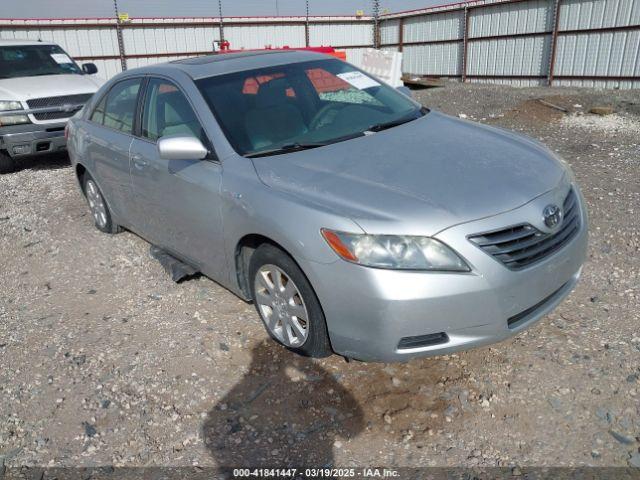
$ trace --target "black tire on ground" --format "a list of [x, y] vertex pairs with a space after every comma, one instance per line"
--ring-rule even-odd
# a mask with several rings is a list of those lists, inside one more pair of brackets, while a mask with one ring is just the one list
[[90, 211], [94, 219], [94, 223], [97, 229], [108, 234], [115, 234], [120, 232], [123, 230], [120, 226], [113, 222], [112, 216], [107, 203], [99, 187], [90, 174], [85, 172], [82, 177], [82, 184], [83, 192], [91, 210], [89, 202], [89, 198], [87, 194], [89, 188], [91, 188], [90, 183], [92, 184], [100, 198], [104, 207], [104, 222], [99, 222], [97, 218], [93, 215], [93, 211]]
[[5, 152], [0, 150], [0, 174], [10, 173], [16, 170], [16, 163], [14, 159]]
[[301, 355], [316, 358], [328, 357], [332, 354], [325, 317], [318, 299], [309, 281], [293, 259], [284, 251], [270, 244], [263, 244], [256, 249], [251, 258], [249, 268], [249, 281], [254, 305], [260, 316], [260, 311], [256, 301], [255, 282], [256, 275], [261, 267], [265, 265], [274, 265], [281, 269], [286, 275], [290, 277], [298, 288], [309, 317], [307, 325], [308, 331], [307, 338], [301, 346], [293, 348], [284, 344], [270, 332], [265, 324], [265, 328], [272, 338], [290, 350]]

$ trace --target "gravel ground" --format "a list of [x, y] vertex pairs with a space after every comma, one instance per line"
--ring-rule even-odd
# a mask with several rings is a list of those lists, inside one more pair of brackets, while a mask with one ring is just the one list
[[[148, 253], [149, 244], [131, 233], [107, 236], [95, 230], [65, 158], [28, 161], [22, 171], [0, 177], [0, 465], [13, 466], [193, 466], [240, 465], [250, 461], [274, 465], [293, 464], [351, 466], [640, 466], [640, 214], [640, 92], [454, 85], [414, 93], [425, 105], [483, 122], [525, 132], [545, 142], [571, 163], [588, 203], [591, 226], [590, 248], [581, 283], [567, 300], [535, 327], [511, 340], [488, 348], [401, 364], [348, 363], [338, 357], [315, 361], [296, 357], [268, 341], [253, 307], [204, 277], [174, 284]], [[603, 117], [587, 114], [591, 106], [612, 105], [617, 113]], [[569, 110], [565, 113], [536, 101], [540, 98]]]

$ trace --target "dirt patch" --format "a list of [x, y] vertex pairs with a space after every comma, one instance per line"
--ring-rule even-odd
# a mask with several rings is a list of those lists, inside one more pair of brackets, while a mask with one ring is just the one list
[[[509, 110], [504, 113], [504, 121], [517, 122], [523, 125], [539, 123], [559, 122], [565, 115], [565, 113], [548, 105], [543, 104], [537, 99], [531, 99], [521, 103], [515, 108]], [[558, 97], [552, 97], [544, 100], [559, 106], [560, 106], [558, 101]]]

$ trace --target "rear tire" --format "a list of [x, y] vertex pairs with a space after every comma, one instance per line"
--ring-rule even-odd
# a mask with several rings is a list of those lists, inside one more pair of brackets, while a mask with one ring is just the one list
[[325, 317], [318, 299], [311, 285], [302, 271], [291, 257], [279, 248], [269, 244], [262, 244], [252, 255], [249, 267], [249, 280], [253, 301], [267, 331], [271, 337], [288, 349], [303, 356], [318, 358], [332, 355], [327, 329]]
[[16, 163], [14, 159], [4, 151], [0, 151], [0, 174], [4, 174], [14, 172], [16, 169]]
[[113, 234], [118, 233], [122, 231], [120, 226], [114, 223], [111, 213], [102, 193], [94, 179], [86, 172], [82, 179], [83, 191], [88, 203], [96, 228], [104, 233]]

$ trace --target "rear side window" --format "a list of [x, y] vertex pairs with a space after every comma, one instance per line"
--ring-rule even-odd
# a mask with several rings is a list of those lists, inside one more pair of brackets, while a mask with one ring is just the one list
[[192, 136], [197, 138], [206, 143], [206, 137], [203, 129], [196, 115], [184, 94], [173, 83], [160, 79], [151, 79], [148, 84], [144, 107], [142, 123], [142, 136], [156, 142], [160, 137], [173, 135]]
[[104, 95], [96, 107], [91, 115], [90, 120], [96, 123], [100, 124], [104, 124], [104, 112], [107, 95]]
[[132, 79], [120, 82], [115, 85], [99, 103], [91, 116], [91, 120], [107, 127], [121, 131], [128, 134], [132, 134], [137, 102], [138, 93], [140, 89], [141, 79]]

